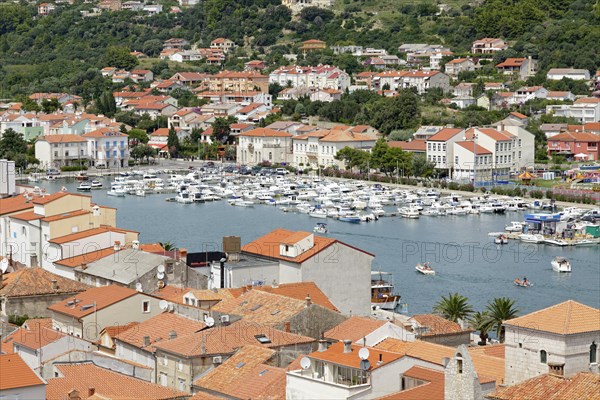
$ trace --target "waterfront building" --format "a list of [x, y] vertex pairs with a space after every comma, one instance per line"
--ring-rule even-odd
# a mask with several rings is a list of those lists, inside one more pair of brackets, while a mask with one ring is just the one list
[[35, 143], [35, 156], [40, 162], [40, 166], [45, 169], [52, 168], [60, 169], [61, 167], [79, 165], [86, 162], [89, 158], [87, 140], [82, 136], [71, 134], [59, 134], [57, 135], [47, 135], [38, 137]]
[[90, 159], [90, 165], [99, 168], [121, 168], [128, 167], [128, 162], [130, 156], [127, 135], [114, 128], [101, 128], [85, 134], [83, 136], [88, 142], [88, 152]]
[[265, 161], [272, 163], [288, 163], [291, 161], [292, 149], [292, 135], [288, 133], [265, 128], [257, 128], [238, 134], [239, 142], [237, 149], [237, 159], [238, 163], [248, 165], [257, 165]]
[[598, 368], [600, 335], [600, 310], [574, 301], [570, 300], [547, 308], [516, 318], [504, 322], [506, 353], [506, 383], [512, 385], [537, 376], [548, 373], [569, 377], [579, 372], [600, 372]]

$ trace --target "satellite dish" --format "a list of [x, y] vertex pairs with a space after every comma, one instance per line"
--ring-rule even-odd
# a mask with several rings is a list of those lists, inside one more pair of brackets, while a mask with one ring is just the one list
[[309, 368], [310, 368], [311, 364], [311, 360], [307, 357], [303, 357], [300, 362], [301, 367], [305, 370]]
[[159, 301], [159, 308], [162, 310], [166, 310], [168, 307], [168, 302], [166, 300], [163, 300]]
[[367, 360], [361, 360], [360, 365], [360, 369], [364, 371], [368, 371], [370, 369], [371, 365], [369, 361]]
[[214, 318], [210, 317], [207, 317], [205, 320], [205, 324], [209, 327], [210, 327], [214, 326], [215, 322]]
[[163, 279], [165, 275], [164, 272], [160, 272], [160, 270], [157, 274], [157, 278], [160, 280], [162, 280]]
[[9, 266], [9, 263], [7, 259], [5, 258], [0, 261], [0, 270], [4, 273], [6, 272]]
[[160, 264], [162, 265], [160, 265], [157, 267], [157, 271], [160, 273], [164, 273], [165, 272], [165, 268], [164, 265]]
[[365, 347], [364, 347], [360, 349], [358, 353], [360, 359], [363, 360], [367, 360], [369, 356], [369, 350]]
[[136, 289], [138, 292], [142, 292], [143, 291], [142, 286], [143, 285], [139, 282], [137, 283], [136, 284]]

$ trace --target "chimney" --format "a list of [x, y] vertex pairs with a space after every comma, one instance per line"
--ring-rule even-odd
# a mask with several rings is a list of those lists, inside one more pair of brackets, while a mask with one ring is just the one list
[[327, 341], [323, 339], [319, 339], [318, 344], [318, 352], [325, 352], [327, 349]]
[[169, 339], [172, 340], [176, 338], [177, 338], [177, 333], [174, 331], [170, 331], [169, 334]]
[[351, 348], [352, 342], [351, 340], [343, 340], [344, 345], [344, 349], [343, 353], [351, 353], [352, 351], [352, 346]]
[[310, 294], [307, 294], [306, 299], [305, 297], [306, 303], [306, 307], [308, 307], [312, 304], [312, 300]]
[[89, 389], [88, 387], [88, 397], [90, 397], [94, 395], [95, 393], [95, 389], [94, 387], [90, 387]]
[[382, 360], [383, 354], [381, 353], [379, 353], [379, 357], [378, 364], [384, 363], [383, 362], [383, 358]]
[[183, 248], [179, 249], [179, 259], [181, 259], [185, 260], [187, 257], [187, 249]]
[[81, 268], [84, 272], [87, 268], [87, 264], [84, 262], [82, 262], [81, 264]]
[[552, 375], [559, 376], [564, 376], [564, 363], [555, 363], [549, 362], [548, 365], [548, 373]]
[[113, 247], [114, 251], [120, 251], [121, 247], [121, 245], [120, 241], [115, 241]]
[[58, 285], [57, 280], [53, 280], [55, 279], [51, 280], [52, 286], [51, 286], [53, 291], [59, 290], [58, 289]]
[[140, 245], [140, 242], [136, 240], [132, 241], [132, 247], [133, 249], [138, 250]]
[[288, 333], [291, 333], [291, 323], [289, 321], [284, 323], [284, 331]]
[[150, 336], [144, 336], [143, 338], [144, 342], [144, 346], [149, 346], [150, 344]]
[[69, 400], [81, 400], [81, 397], [79, 391], [75, 390], [77, 389], [72, 389], [72, 390], [68, 392], [68, 396]]

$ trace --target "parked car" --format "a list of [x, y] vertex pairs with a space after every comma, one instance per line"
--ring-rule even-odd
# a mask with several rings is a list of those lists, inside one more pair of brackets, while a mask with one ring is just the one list
[[46, 172], [47, 175], [60, 175], [60, 171], [57, 169], [53, 168], [49, 168]]
[[278, 175], [286, 175], [290, 172], [284, 168], [277, 168], [275, 172], [277, 176]]

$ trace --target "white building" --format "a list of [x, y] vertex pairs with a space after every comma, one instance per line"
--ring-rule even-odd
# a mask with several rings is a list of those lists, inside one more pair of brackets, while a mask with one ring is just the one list
[[283, 229], [278, 229], [243, 246], [242, 255], [246, 254], [278, 262], [278, 266], [274, 270], [278, 278], [277, 283], [314, 282], [340, 311], [345, 314], [360, 315], [368, 315], [371, 309], [370, 296], [370, 286], [371, 266], [374, 255], [348, 245], [335, 239], [316, 236], [312, 233], [299, 231], [295, 232]]
[[331, 130], [319, 130], [305, 134], [292, 137], [293, 147], [293, 164], [296, 166], [303, 166], [317, 168], [320, 166], [325, 167], [335, 166], [342, 169], [346, 169], [343, 161], [337, 160], [335, 157], [340, 150], [347, 147], [369, 151], [376, 144], [377, 137], [354, 132], [350, 129], [333, 129]]
[[600, 98], [589, 97], [587, 98], [581, 98], [577, 100], [571, 105], [550, 105], [546, 106], [546, 113], [559, 117], [575, 118], [576, 119], [583, 123], [600, 122]]
[[68, 166], [76, 164], [79, 165], [83, 161], [85, 162], [88, 158], [88, 149], [87, 140], [80, 135], [65, 134], [63, 135], [48, 135], [39, 137], [35, 144], [35, 156], [40, 162], [41, 166], [45, 169], [52, 167], [58, 169], [64, 166]]
[[85, 134], [83, 136], [87, 141], [88, 149], [88, 153], [90, 157], [90, 163], [92, 166], [109, 168], [121, 168], [128, 167], [129, 155], [128, 136], [115, 129], [109, 128], [101, 128]]
[[551, 68], [547, 73], [547, 80], [560, 80], [564, 78], [575, 80], [583, 80], [590, 81], [590, 72], [585, 69], [563, 68]]
[[452, 76], [458, 76], [459, 73], [467, 71], [473, 71], [478, 68], [478, 64], [473, 59], [469, 58], [458, 58], [445, 63], [445, 74]]
[[237, 159], [238, 163], [248, 165], [256, 165], [266, 161], [273, 163], [287, 163], [291, 161], [292, 155], [292, 135], [288, 133], [265, 128], [257, 128], [239, 134], [239, 143], [237, 147]]
[[504, 322], [506, 354], [506, 384], [513, 385], [533, 377], [548, 373], [569, 377], [583, 371], [599, 373], [598, 364], [600, 356], [599, 348], [600, 338], [600, 310], [570, 300], [542, 310]]
[[463, 129], [457, 128], [443, 128], [433, 135], [426, 139], [426, 156], [428, 161], [435, 163], [435, 169], [449, 169], [452, 167], [454, 158], [454, 148], [453, 143], [462, 140], [463, 136]]
[[384, 87], [389, 87], [390, 90], [398, 90], [402, 89], [415, 88], [419, 94], [423, 94], [431, 88], [439, 88], [446, 92], [451, 89], [449, 76], [438, 71], [411, 70], [413, 71], [387, 71], [377, 74], [373, 79], [373, 89], [382, 91]]
[[325, 65], [311, 66], [304, 67], [292, 65], [293, 66], [282, 66], [273, 71], [269, 76], [269, 84], [277, 83], [283, 87], [290, 85], [295, 88], [326, 89], [334, 89], [344, 91], [350, 86], [351, 80], [349, 75], [344, 71], [334, 66]]

